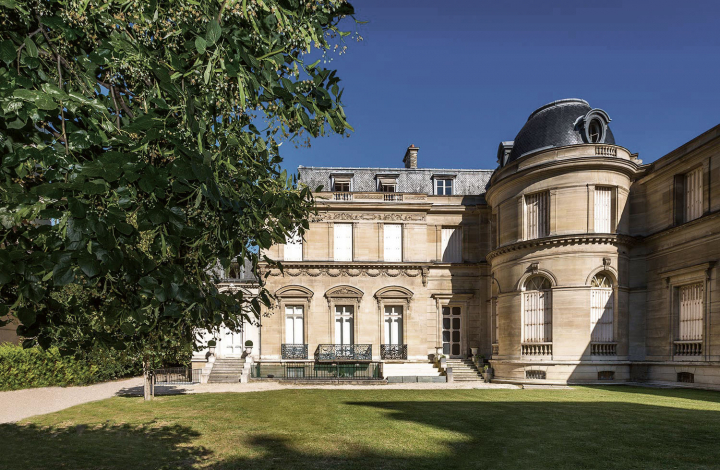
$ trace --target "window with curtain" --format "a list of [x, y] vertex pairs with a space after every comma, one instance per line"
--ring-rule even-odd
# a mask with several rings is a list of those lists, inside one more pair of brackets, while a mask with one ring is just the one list
[[684, 184], [685, 198], [685, 221], [691, 221], [703, 215], [703, 168], [701, 167], [686, 174]]
[[285, 335], [285, 344], [304, 344], [304, 325], [303, 318], [304, 314], [303, 310], [303, 306], [286, 306], [285, 309], [286, 322]]
[[592, 278], [591, 285], [591, 341], [596, 342], [614, 342], [614, 304], [613, 287], [611, 278], [605, 274], [599, 273]]
[[453, 263], [462, 263], [462, 227], [456, 227], [454, 228], [442, 228], [441, 251], [441, 258], [442, 262]]
[[549, 280], [543, 276], [534, 276], [526, 279], [523, 295], [523, 342], [533, 343], [552, 342], [552, 317], [551, 284]]
[[397, 262], [402, 261], [402, 225], [398, 224], [384, 224], [383, 231], [384, 229], [384, 261], [390, 261]]
[[334, 261], [352, 261], [353, 229], [353, 224], [334, 224]]
[[611, 222], [612, 220], [612, 189], [604, 187], [595, 187], [594, 204], [594, 231], [597, 233], [610, 233], [612, 228]]
[[402, 316], [403, 310], [402, 306], [385, 306], [384, 317], [385, 344], [390, 345], [398, 345], [402, 344]]
[[542, 192], [525, 196], [525, 211], [526, 239], [534, 239], [548, 236], [549, 232], [549, 197], [548, 192]]

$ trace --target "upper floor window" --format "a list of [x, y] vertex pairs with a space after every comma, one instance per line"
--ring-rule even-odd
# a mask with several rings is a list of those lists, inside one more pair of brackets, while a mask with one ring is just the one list
[[701, 216], [703, 212], [703, 168], [701, 167], [686, 174], [684, 180], [685, 221], [691, 221]]
[[453, 179], [435, 179], [435, 195], [453, 195]]
[[548, 236], [549, 230], [549, 206], [548, 202], [549, 198], [547, 191], [525, 196], [525, 221], [526, 239], [534, 239]]
[[334, 261], [352, 261], [353, 255], [353, 224], [346, 224], [340, 223], [338, 224], [334, 224]]
[[606, 187], [595, 187], [594, 204], [594, 231], [597, 233], [611, 233], [612, 229], [612, 188]]
[[352, 174], [336, 174], [331, 176], [331, 183], [332, 191], [337, 192], [348, 192], [352, 191]]
[[284, 261], [302, 261], [303, 257], [303, 247], [302, 238], [297, 229], [290, 234], [286, 236], [286, 240], [284, 252]]
[[398, 224], [384, 224], [384, 261], [388, 261], [397, 262], [402, 261], [402, 226]]
[[462, 227], [456, 227], [454, 228], [442, 228], [441, 252], [442, 256], [441, 261], [449, 263], [458, 263], [462, 262]]

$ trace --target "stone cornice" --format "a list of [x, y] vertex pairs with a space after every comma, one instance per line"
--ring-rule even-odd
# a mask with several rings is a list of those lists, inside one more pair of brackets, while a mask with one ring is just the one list
[[595, 244], [632, 245], [638, 242], [636, 238], [624, 235], [612, 234], [580, 234], [578, 235], [567, 235], [528, 240], [517, 242], [497, 248], [489, 253], [486, 258], [489, 262], [497, 256], [511, 252], [516, 251], [541, 247], [561, 246]]
[[691, 221], [678, 225], [667, 228], [644, 237], [643, 240], [648, 241], [652, 241], [682, 230], [686, 230], [693, 226], [702, 224], [706, 222], [720, 217], [720, 211], [716, 211], [707, 213], [700, 217]]

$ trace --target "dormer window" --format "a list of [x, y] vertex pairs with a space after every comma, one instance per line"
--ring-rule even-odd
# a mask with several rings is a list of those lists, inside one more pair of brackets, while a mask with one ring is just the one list
[[378, 190], [381, 192], [397, 192], [397, 180], [394, 178], [383, 177], [378, 179]]
[[331, 176], [332, 183], [331, 187], [334, 192], [348, 192], [352, 191], [352, 174], [336, 174]]
[[435, 180], [435, 195], [453, 195], [453, 180], [449, 178], [445, 179], [446, 178], [439, 178]]
[[589, 139], [591, 143], [598, 143], [602, 142], [603, 132], [603, 126], [599, 119], [594, 119], [590, 122], [588, 131], [589, 135]]

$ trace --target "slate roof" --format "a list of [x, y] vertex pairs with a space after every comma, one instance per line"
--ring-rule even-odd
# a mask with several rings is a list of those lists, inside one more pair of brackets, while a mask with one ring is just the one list
[[396, 176], [397, 185], [396, 192], [434, 194], [434, 183], [433, 176], [450, 176], [454, 179], [453, 190], [453, 195], [478, 195], [483, 194], [494, 170], [458, 169], [442, 169], [420, 168], [415, 169], [401, 168], [365, 168], [343, 167], [306, 167], [302, 166], [298, 168], [300, 181], [314, 190], [317, 186], [322, 185], [324, 191], [331, 191], [331, 175], [352, 174], [353, 182], [352, 190], [358, 192], [373, 192], [378, 190], [377, 181], [378, 175]]
[[[509, 157], [508, 162], [513, 161], [530, 152], [541, 149], [586, 143], [580, 129], [576, 128], [575, 124], [579, 117], [585, 116], [592, 109], [587, 101], [579, 99], [566, 99], [553, 102], [539, 108], [531, 114], [523, 127], [516, 136], [512, 150]], [[608, 126], [604, 143], [615, 144], [615, 140], [612, 132]]]

